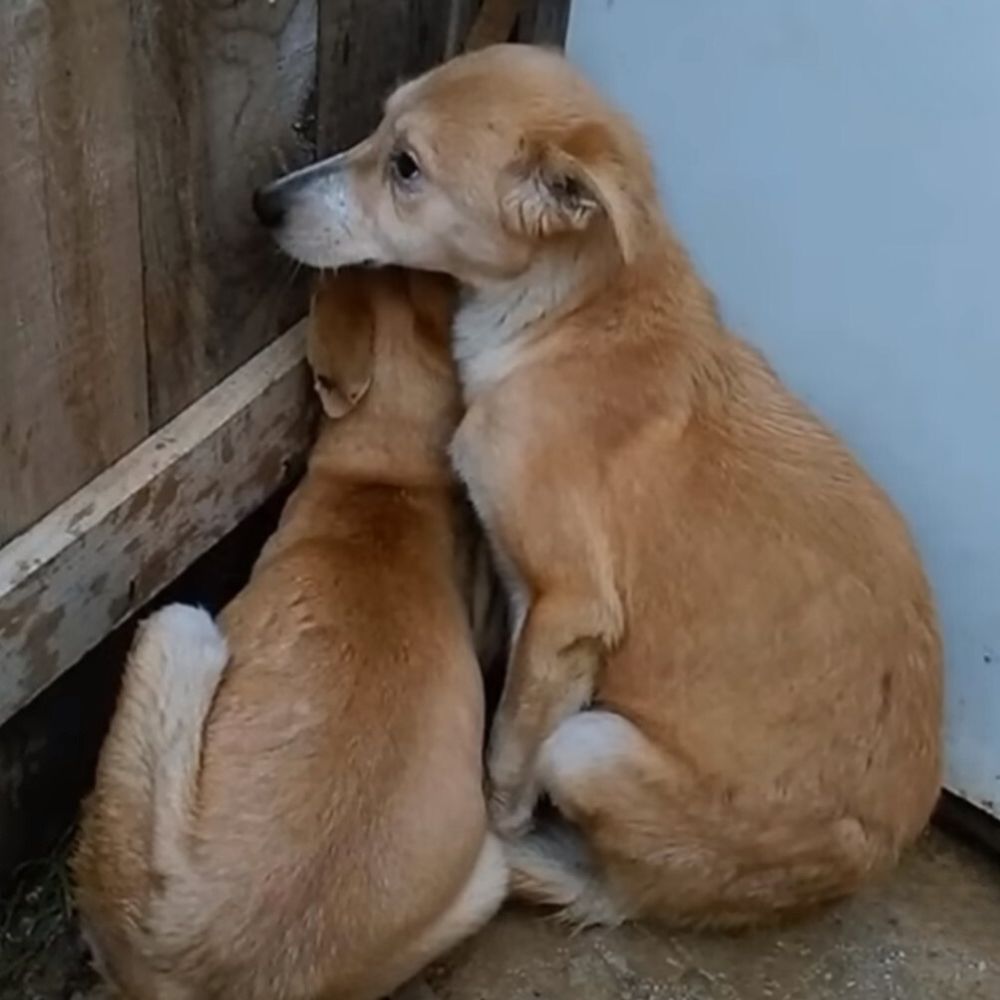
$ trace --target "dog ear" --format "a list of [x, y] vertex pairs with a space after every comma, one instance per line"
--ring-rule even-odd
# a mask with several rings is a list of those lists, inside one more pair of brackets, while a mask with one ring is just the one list
[[369, 390], [373, 378], [375, 321], [373, 302], [363, 273], [355, 270], [322, 275], [314, 293], [308, 327], [307, 354], [317, 392], [328, 417], [338, 419], [354, 409]]
[[608, 130], [598, 125], [577, 126], [559, 137], [551, 137], [527, 144], [524, 152], [508, 169], [501, 180], [500, 205], [503, 223], [513, 231], [537, 240], [573, 231], [583, 232], [602, 217], [610, 224], [623, 259], [627, 264], [634, 258], [638, 240], [636, 214], [625, 183], [626, 174]]

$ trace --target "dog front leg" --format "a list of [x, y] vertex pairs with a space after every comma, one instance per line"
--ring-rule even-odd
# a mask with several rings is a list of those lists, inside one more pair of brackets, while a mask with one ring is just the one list
[[530, 607], [512, 653], [507, 680], [492, 731], [488, 761], [491, 818], [497, 832], [510, 838], [523, 832], [529, 824], [539, 795], [534, 768], [541, 745], [562, 721], [590, 703], [608, 644], [604, 631], [582, 608], [544, 596]]

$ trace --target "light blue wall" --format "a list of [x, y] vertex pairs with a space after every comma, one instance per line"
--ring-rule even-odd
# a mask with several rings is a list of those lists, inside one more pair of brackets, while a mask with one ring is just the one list
[[906, 512], [917, 535], [938, 594], [949, 654], [949, 784], [1000, 814], [1000, 0], [574, 0], [569, 43], [570, 55], [639, 121], [654, 152], [669, 213], [715, 291], [729, 325], [763, 348], [794, 388], [839, 429]]

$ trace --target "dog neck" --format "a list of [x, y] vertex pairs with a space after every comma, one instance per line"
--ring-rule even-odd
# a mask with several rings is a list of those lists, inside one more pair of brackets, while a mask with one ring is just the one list
[[579, 308], [623, 267], [617, 248], [602, 241], [571, 246], [561, 243], [546, 247], [537, 254], [528, 268], [515, 278], [464, 286], [453, 326], [453, 350], [466, 401], [502, 380], [521, 363], [526, 346], [565, 317]]
[[453, 428], [442, 424], [439, 432], [432, 433], [431, 428], [412, 425], [390, 412], [372, 412], [372, 407], [366, 412], [353, 413], [337, 420], [322, 419], [319, 435], [309, 461], [310, 471], [322, 471], [354, 484], [394, 486], [402, 488], [450, 487], [452, 476], [446, 450]]

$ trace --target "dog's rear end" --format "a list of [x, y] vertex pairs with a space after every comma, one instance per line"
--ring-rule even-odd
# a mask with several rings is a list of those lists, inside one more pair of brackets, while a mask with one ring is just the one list
[[326, 411], [343, 419], [325, 425], [306, 475], [256, 565], [250, 584], [222, 614], [223, 635], [207, 616], [191, 608], [165, 608], [144, 625], [130, 658], [118, 711], [102, 755], [96, 789], [86, 811], [75, 867], [83, 923], [109, 979], [131, 1000], [310, 998], [365, 1000], [388, 992], [492, 915], [507, 888], [503, 852], [487, 831], [481, 788], [482, 693], [459, 576], [468, 536], [458, 531], [456, 495], [444, 451], [459, 405], [447, 347], [448, 310], [439, 279], [392, 272], [331, 278], [316, 302], [309, 354]]
[[186, 865], [184, 849], [200, 764], [203, 727], [228, 657], [226, 642], [208, 613], [191, 607], [171, 604], [141, 625], [129, 655], [118, 707], [100, 759], [95, 789], [87, 808], [87, 822], [73, 863], [78, 885], [77, 902], [85, 918], [84, 928], [97, 968], [108, 981], [123, 991], [148, 972], [130, 957], [161, 887], [161, 876], [178, 874]]

